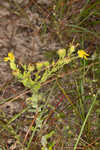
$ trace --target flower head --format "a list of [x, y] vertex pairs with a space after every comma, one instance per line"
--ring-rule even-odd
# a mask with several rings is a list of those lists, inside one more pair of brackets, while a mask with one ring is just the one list
[[87, 60], [87, 56], [89, 56], [89, 54], [88, 54], [83, 50], [78, 50], [78, 56], [81, 58], [83, 58]]
[[6, 57], [5, 56], [4, 61], [14, 61], [15, 59], [14, 54], [11, 52], [9, 52], [8, 55], [8, 57]]

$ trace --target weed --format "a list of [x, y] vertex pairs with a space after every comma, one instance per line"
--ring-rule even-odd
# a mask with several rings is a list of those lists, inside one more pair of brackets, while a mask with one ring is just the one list
[[[55, 73], [61, 69], [62, 69], [65, 64], [69, 64], [72, 61], [78, 58], [78, 57], [74, 57], [73, 53], [75, 50], [75, 46], [71, 44], [69, 48], [68, 55], [66, 58], [66, 49], [59, 49], [57, 52], [57, 53], [59, 57], [57, 61], [56, 62], [52, 61], [52, 62], [50, 65], [48, 61], [41, 62], [37, 62], [36, 65], [37, 73], [36, 71], [34, 75], [35, 77], [33, 81], [32, 78], [32, 73], [33, 73], [35, 69], [34, 64], [33, 66], [29, 64], [30, 65], [21, 64], [21, 68], [22, 67], [24, 71], [23, 72], [20, 70], [15, 62], [15, 58], [13, 54], [14, 53], [8, 53], [8, 57], [6, 57], [5, 56], [4, 61], [9, 61], [10, 63], [10, 67], [12, 70], [12, 74], [26, 87], [31, 90], [32, 94], [32, 96], [26, 99], [28, 100], [26, 100], [28, 107], [29, 111], [30, 111], [36, 114], [36, 118], [35, 122], [36, 126], [32, 129], [32, 135], [30, 139], [28, 144], [27, 145], [27, 149], [29, 149], [31, 143], [34, 136], [36, 132], [40, 132], [39, 131], [43, 125], [44, 120], [45, 116], [43, 118], [43, 113], [46, 113], [42, 111], [43, 109], [43, 105], [39, 105], [39, 101], [40, 99], [44, 99], [42, 95], [41, 95], [39, 91], [41, 87], [42, 83], [46, 82], [47, 80], [55, 75]], [[54, 131], [53, 131], [48, 134], [47, 134], [41, 138], [41, 142], [43, 146], [42, 150], [47, 149], [47, 138], [49, 135], [49, 139], [52, 135], [51, 133], [55, 134], [54, 133]], [[81, 57], [86, 59], [86, 56], [89, 56], [83, 50], [79, 50], [78, 53], [79, 57]], [[53, 142], [49, 147], [49, 149], [52, 149], [52, 147], [54, 144]], [[16, 119], [14, 116], [13, 120], [15, 120]], [[41, 72], [43, 72], [42, 74], [41, 76]], [[10, 121], [11, 123], [12, 121], [12, 120]], [[47, 111], [46, 109], [45, 111]]]
[[[48, 34], [50, 43], [53, 40], [60, 44], [60, 47], [67, 47], [54, 52], [49, 52], [53, 54], [47, 54], [50, 61], [38, 62], [34, 65], [28, 64], [17, 64], [15, 57], [13, 53], [8, 53], [8, 57], [3, 58], [5, 62], [9, 61], [11, 70], [16, 82], [21, 82], [24, 86], [26, 90], [22, 93], [14, 97], [13, 96], [7, 99], [2, 99], [0, 102], [0, 148], [5, 149], [10, 149], [5, 145], [7, 145], [5, 136], [8, 140], [11, 136], [15, 141], [15, 145], [19, 144], [21, 146], [16, 149], [26, 150], [31, 149], [38, 150], [36, 149], [49, 150], [63, 150], [67, 149], [72, 150], [80, 149], [95, 150], [100, 150], [100, 144], [99, 142], [100, 138], [100, 125], [99, 121], [100, 115], [100, 79], [99, 81], [100, 73], [100, 59], [99, 44], [96, 44], [100, 38], [100, 35], [98, 31], [98, 26], [100, 22], [98, 19], [100, 14], [99, 7], [100, 1], [96, 0], [89, 1], [91, 0], [84, 1], [74, 0], [75, 1], [67, 0], [53, 0], [49, 6], [38, 4], [38, 2], [34, 0], [30, 0], [29, 3], [24, 5], [24, 1], [20, 4], [14, 1], [5, 0], [3, 1], [9, 3], [10, 7], [1, 4], [0, 8], [4, 8], [8, 10], [11, 15], [11, 18], [17, 18], [13, 21], [18, 20], [21, 24], [17, 25], [26, 26], [31, 32], [35, 32], [34, 36], [35, 35], [40, 33], [41, 37], [44, 33]], [[1, 107], [10, 102], [12, 102], [18, 98], [24, 95], [29, 92], [30, 92], [27, 99], [25, 99], [25, 108], [17, 114], [12, 116], [9, 120], [2, 109], [1, 111]], [[36, 13], [38, 10], [39, 19], [40, 19], [39, 25], [34, 28], [35, 25], [32, 18], [34, 12]], [[9, 84], [12, 84], [12, 80], [0, 87], [0, 92], [4, 93]], [[10, 18], [8, 14], [4, 13], [3, 18]], [[15, 36], [15, 32], [11, 35], [10, 40], [12, 43], [13, 35]], [[76, 36], [72, 43], [69, 42]], [[77, 40], [78, 44], [74, 44]], [[21, 17], [23, 20], [19, 21]], [[79, 43], [81, 48], [78, 47]], [[86, 52], [89, 51], [90, 55]], [[84, 48], [87, 51], [83, 51]], [[55, 55], [57, 56], [55, 61]], [[5, 142], [2, 142], [4, 138]], [[76, 49], [77, 48], [77, 55], [76, 53]], [[29, 13], [27, 13], [27, 8]], [[1, 21], [0, 25], [3, 23]], [[45, 88], [42, 86], [45, 85]], [[0, 19], [2, 18], [0, 15]]]

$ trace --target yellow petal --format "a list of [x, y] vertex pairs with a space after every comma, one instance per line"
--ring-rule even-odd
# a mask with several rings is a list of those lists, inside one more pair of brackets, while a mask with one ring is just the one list
[[4, 61], [6, 62], [9, 61], [9, 57], [4, 57]]
[[86, 56], [84, 56], [84, 59], [88, 60]]

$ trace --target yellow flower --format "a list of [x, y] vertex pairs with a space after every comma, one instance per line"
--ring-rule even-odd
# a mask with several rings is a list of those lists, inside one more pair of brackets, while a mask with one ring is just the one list
[[78, 56], [81, 58], [83, 58], [87, 60], [87, 56], [89, 56], [89, 54], [88, 54], [83, 50], [78, 50]]
[[4, 61], [14, 61], [15, 59], [14, 54], [11, 52], [9, 52], [8, 55], [8, 57], [6, 57], [5, 56]]
[[11, 51], [10, 53], [9, 51], [8, 56], [11, 61], [14, 61], [15, 59], [14, 55]]

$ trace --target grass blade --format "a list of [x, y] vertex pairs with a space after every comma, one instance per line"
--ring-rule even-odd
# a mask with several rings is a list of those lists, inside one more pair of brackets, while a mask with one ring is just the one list
[[89, 116], [96, 101], [97, 95], [97, 93], [95, 97], [93, 97], [93, 101], [89, 110], [84, 121], [82, 126], [78, 137], [76, 143], [74, 147], [74, 150], [76, 150], [78, 144], [81, 136], [83, 132], [85, 126]]

